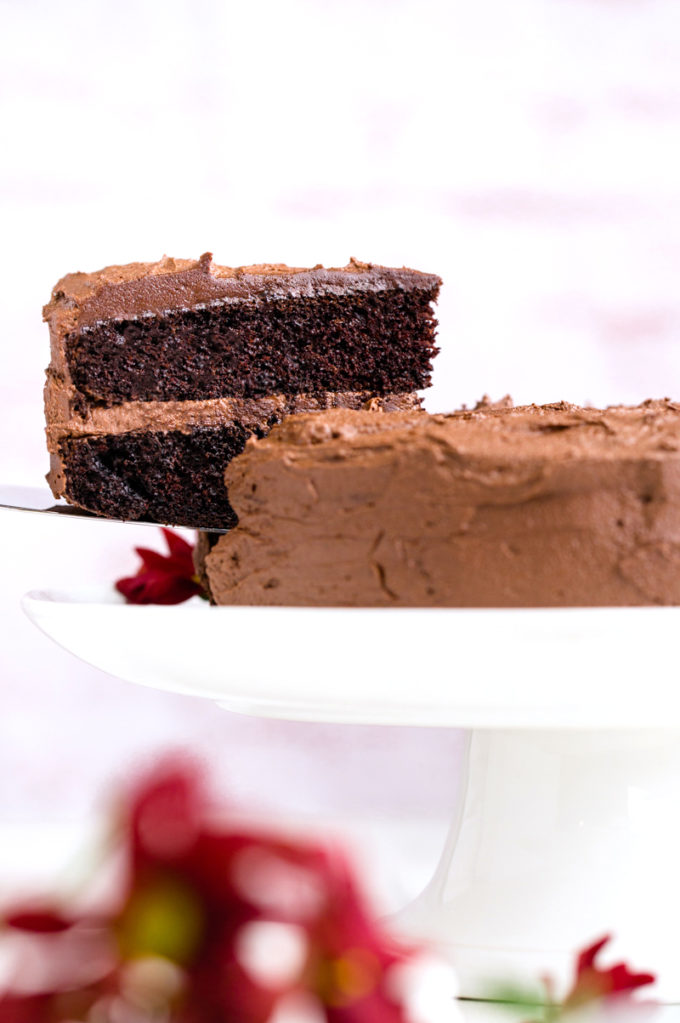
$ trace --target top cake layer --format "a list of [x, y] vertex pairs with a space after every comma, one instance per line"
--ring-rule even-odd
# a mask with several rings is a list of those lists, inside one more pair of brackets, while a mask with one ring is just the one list
[[565, 403], [515, 408], [482, 406], [448, 415], [405, 413], [378, 415], [337, 410], [287, 418], [263, 440], [251, 440], [227, 470], [226, 481], [239, 524], [216, 544], [204, 560], [210, 588], [216, 603], [366, 606], [534, 606], [680, 604], [680, 404], [652, 400], [634, 408], [583, 409]]
[[52, 349], [51, 374], [74, 388], [83, 403], [110, 405], [133, 400], [192, 400], [221, 397], [256, 397], [264, 394], [359, 391], [383, 394], [419, 390], [429, 384], [435, 324], [431, 306], [441, 285], [438, 277], [412, 270], [385, 268], [352, 260], [345, 268], [295, 268], [270, 264], [238, 268], [220, 267], [208, 252], [197, 261], [164, 258], [160, 262], [108, 267], [95, 273], [68, 274], [57, 285], [43, 314], [50, 326]]

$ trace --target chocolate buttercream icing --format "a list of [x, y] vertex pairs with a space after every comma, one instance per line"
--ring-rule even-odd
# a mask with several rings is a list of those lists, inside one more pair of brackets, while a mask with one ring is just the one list
[[135, 263], [109, 266], [92, 273], [71, 273], [62, 278], [53, 290], [50, 302], [43, 308], [43, 316], [50, 328], [53, 372], [68, 379], [63, 339], [75, 331], [85, 330], [102, 321], [158, 315], [171, 310], [196, 308], [213, 303], [252, 302], [290, 297], [312, 297], [325, 294], [342, 294], [398, 288], [406, 291], [439, 286], [442, 281], [436, 276], [405, 268], [387, 268], [353, 259], [343, 268], [325, 268], [320, 265], [310, 268], [289, 267], [284, 264], [260, 264], [234, 268], [213, 264], [211, 253], [206, 253], [197, 261], [165, 257], [155, 263]]
[[286, 414], [315, 411], [334, 407], [360, 409], [374, 401], [379, 409], [404, 411], [420, 408], [420, 399], [415, 393], [386, 395], [376, 398], [368, 392], [320, 392], [294, 395], [276, 394], [253, 398], [225, 397], [211, 399], [179, 401], [133, 401], [114, 406], [91, 406], [81, 411], [73, 398], [73, 390], [58, 379], [48, 374], [45, 392], [48, 451], [56, 451], [60, 440], [67, 436], [80, 437], [145, 430], [173, 430], [188, 431], [196, 426], [213, 426], [238, 421], [250, 428], [260, 428], [274, 417], [278, 418]]
[[205, 553], [203, 565], [216, 603], [367, 606], [534, 606], [680, 604], [680, 406], [666, 399], [634, 407], [582, 408], [565, 403], [515, 408], [488, 403], [447, 415], [396, 413], [384, 417], [340, 410], [287, 418], [263, 440], [252, 440], [227, 469], [226, 482], [240, 524]]
[[437, 276], [406, 268], [388, 268], [353, 259], [343, 268], [325, 268], [319, 264], [312, 268], [290, 267], [284, 264], [259, 264], [233, 268], [213, 264], [211, 253], [204, 253], [198, 261], [182, 260], [165, 256], [157, 263], [137, 263], [107, 267], [92, 273], [72, 273], [61, 279], [53, 290], [51, 301], [44, 309], [44, 317], [49, 323], [70, 312], [71, 329], [87, 327], [102, 320], [161, 314], [169, 310], [194, 308], [202, 303], [240, 301], [357, 292], [397, 287], [404, 290], [433, 287], [442, 283]]
[[366, 392], [323, 392], [311, 394], [274, 395], [257, 398], [221, 398], [198, 401], [130, 402], [117, 406], [88, 408], [82, 414], [73, 408], [70, 398], [71, 390], [52, 377], [48, 377], [45, 395], [48, 425], [46, 431], [51, 468], [46, 478], [56, 498], [66, 495], [66, 481], [59, 446], [64, 437], [82, 438], [139, 431], [189, 433], [197, 427], [221, 427], [237, 423], [249, 431], [264, 433], [271, 423], [289, 414], [313, 412], [334, 407], [388, 412], [418, 410], [422, 401], [416, 393], [386, 395], [377, 397]]

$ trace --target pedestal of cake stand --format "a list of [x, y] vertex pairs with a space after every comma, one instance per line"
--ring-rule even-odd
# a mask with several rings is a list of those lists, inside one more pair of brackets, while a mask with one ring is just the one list
[[465, 795], [434, 878], [422, 895], [396, 918], [404, 932], [436, 941], [456, 967], [463, 997], [490, 998], [492, 980], [523, 984], [547, 974], [554, 978], [558, 995], [565, 992], [572, 976], [575, 950], [610, 932], [615, 938], [607, 955], [624, 958], [636, 969], [655, 972], [659, 980], [653, 994], [663, 1002], [680, 1002], [680, 733], [662, 731], [632, 732], [517, 730], [476, 730], [471, 732]]
[[549, 972], [564, 989], [576, 950], [609, 932], [617, 937], [611, 953], [660, 978], [654, 994], [667, 1002], [680, 1002], [680, 690], [674, 677], [680, 622], [680, 608], [500, 610], [207, 607], [198, 601], [177, 607], [122, 606], [109, 588], [82, 593], [35, 592], [23, 598], [25, 612], [47, 635], [87, 662], [130, 682], [213, 699], [230, 710], [265, 716], [323, 722], [450, 726], [471, 730], [464, 794], [440, 866], [424, 894], [398, 916], [401, 927], [440, 943], [459, 970], [465, 997], [488, 997], [490, 978], [527, 982]]

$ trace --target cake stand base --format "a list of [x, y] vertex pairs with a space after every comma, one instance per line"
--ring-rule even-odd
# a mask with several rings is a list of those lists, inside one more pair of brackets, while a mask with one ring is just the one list
[[614, 935], [610, 953], [629, 962], [632, 968], [654, 972], [659, 980], [653, 994], [666, 1004], [680, 1002], [680, 732], [632, 732], [504, 730], [471, 731], [465, 796], [434, 878], [419, 898], [395, 918], [400, 928], [410, 935], [433, 938], [457, 968], [463, 997], [482, 999], [493, 996], [490, 981], [523, 984], [546, 975], [554, 979], [557, 997], [566, 992], [572, 977], [576, 950], [607, 934]]

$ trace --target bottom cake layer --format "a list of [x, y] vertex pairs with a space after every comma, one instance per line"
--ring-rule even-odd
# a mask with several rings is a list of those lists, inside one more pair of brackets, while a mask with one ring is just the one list
[[224, 471], [229, 461], [243, 450], [248, 434], [238, 423], [223, 427], [196, 427], [188, 433], [176, 431], [154, 432], [136, 432], [63, 440], [59, 448], [66, 481], [65, 497], [72, 503], [101, 515], [117, 519], [149, 521], [200, 528], [226, 529], [236, 524], [236, 517], [229, 503], [224, 482]]
[[232, 419], [221, 423], [194, 423], [181, 429], [147, 429], [62, 436], [57, 442], [48, 479], [55, 494], [82, 508], [103, 516], [125, 520], [151, 521], [200, 529], [224, 530], [233, 527], [237, 520], [229, 501], [224, 479], [225, 470], [230, 461], [244, 449], [248, 436], [262, 437], [289, 411], [301, 412], [332, 406], [388, 411], [419, 408], [417, 395], [393, 395], [377, 398], [358, 393], [293, 396], [265, 418]]

